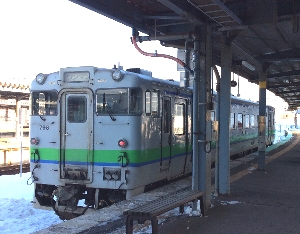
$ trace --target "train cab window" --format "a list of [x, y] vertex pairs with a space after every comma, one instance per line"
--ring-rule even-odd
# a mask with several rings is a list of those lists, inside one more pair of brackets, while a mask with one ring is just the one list
[[58, 97], [57, 92], [53, 91], [42, 91], [40, 92], [32, 92], [31, 95], [31, 114], [33, 115], [37, 115], [41, 116], [46, 115], [57, 115], [57, 101]]
[[87, 102], [86, 97], [82, 96], [70, 96], [72, 97], [68, 97], [67, 104], [67, 118], [68, 122], [73, 123], [83, 123], [86, 121], [87, 111]]
[[174, 134], [179, 135], [180, 135], [185, 133], [185, 127], [184, 123], [185, 117], [185, 105], [182, 103], [176, 103], [175, 105], [174, 122]]
[[141, 114], [142, 110], [142, 94], [141, 89], [130, 89], [129, 102], [129, 114]]
[[97, 90], [96, 95], [96, 114], [98, 115], [109, 114], [120, 115], [137, 114], [141, 114], [142, 103], [141, 92], [140, 88], [133, 89], [122, 88], [118, 89], [101, 89]]
[[254, 115], [251, 115], [250, 118], [250, 127], [253, 128], [255, 127], [255, 119]]
[[230, 116], [230, 129], [235, 129], [235, 113], [231, 113]]
[[249, 114], [246, 114], [244, 117], [244, 128], [249, 128], [250, 124], [250, 119]]
[[243, 127], [243, 114], [242, 113], [238, 113], [237, 117], [238, 125], [237, 124], [238, 129], [242, 129]]

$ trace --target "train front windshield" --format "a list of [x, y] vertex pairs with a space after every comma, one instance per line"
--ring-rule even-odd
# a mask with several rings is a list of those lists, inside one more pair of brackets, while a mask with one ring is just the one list
[[119, 89], [103, 89], [97, 90], [96, 95], [96, 111], [97, 115], [110, 114], [124, 115], [128, 114], [133, 115], [142, 114], [142, 93], [141, 89], [136, 88], [136, 89], [121, 88]]
[[57, 113], [57, 100], [58, 96], [56, 92], [54, 91], [46, 91], [42, 92], [32, 92], [31, 95], [31, 109], [32, 107], [31, 114], [34, 115], [40, 115], [38, 116], [47, 115], [56, 115]]
[[[116, 115], [140, 115], [142, 112], [142, 90], [138, 88], [121, 88], [119, 89], [100, 89], [96, 91], [96, 114], [99, 115], [115, 114]], [[31, 92], [31, 114], [40, 116], [47, 115], [57, 115], [57, 104], [58, 94], [54, 91], [41, 91], [37, 92]]]

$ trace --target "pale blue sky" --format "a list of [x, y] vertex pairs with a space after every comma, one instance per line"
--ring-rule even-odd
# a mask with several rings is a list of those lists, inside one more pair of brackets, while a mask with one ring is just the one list
[[[99, 14], [66, 0], [0, 0], [0, 49], [1, 79], [21, 79], [25, 78], [31, 80], [39, 73], [49, 73], [59, 71], [60, 68], [78, 66], [94, 66], [102, 68], [111, 68], [115, 64], [124, 66], [124, 69], [135, 67], [139, 67], [153, 72], [154, 77], [165, 79], [173, 79], [179, 81], [179, 74], [177, 71], [177, 63], [168, 59], [146, 57], [137, 52], [130, 40], [132, 29]], [[240, 82], [240, 92], [241, 98], [258, 101], [258, 86], [241, 79]], [[173, 56], [177, 56], [177, 50], [173, 48], [167, 48], [162, 46], [157, 42], [152, 41], [139, 44], [142, 50], [149, 52], [155, 52], [168, 54]], [[237, 95], [238, 92], [237, 87], [232, 89], [232, 94]], [[234, 79], [237, 80], [237, 74]]]
[[[118, 62], [126, 68], [135, 67], [139, 67], [152, 71], [154, 76], [161, 78], [170, 78], [175, 79], [180, 76], [176, 71], [176, 63], [167, 59], [146, 57], [137, 52], [131, 43], [130, 39], [131, 35], [131, 28], [125, 26], [92, 11], [66, 0], [10, 0], [8, 1], [0, 0], [0, 22], [1, 32], [0, 43], [1, 76], [7, 79], [16, 78], [24, 78], [33, 79], [39, 72], [46, 73], [58, 71], [60, 67], [81, 66], [92, 66], [109, 68]], [[163, 47], [157, 42], [145, 42], [140, 45], [143, 50], [150, 52], [166, 53], [176, 56], [176, 49]]]

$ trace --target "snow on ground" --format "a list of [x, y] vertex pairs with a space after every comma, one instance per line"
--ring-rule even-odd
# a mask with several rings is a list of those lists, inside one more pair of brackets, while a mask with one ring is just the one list
[[[51, 210], [34, 209], [32, 204], [33, 192], [33, 185], [27, 185], [27, 181], [31, 176], [30, 172], [22, 174], [22, 178], [20, 175], [4, 175], [0, 176], [0, 208], [1, 206], [0, 214], [0, 229], [1, 234], [26, 234], [33, 233], [59, 223], [64, 222]], [[183, 215], [178, 212], [178, 209], [174, 209], [164, 214], [159, 217], [159, 223], [162, 225], [169, 217]], [[146, 223], [134, 229], [134, 233], [139, 234], [144, 234], [151, 233], [151, 223]], [[200, 209], [200, 203], [198, 202], [197, 206], [197, 211], [193, 211], [191, 207], [187, 206], [186, 205], [184, 215], [193, 216], [201, 216]], [[115, 231], [116, 234], [125, 233], [125, 226], [120, 229]], [[230, 202], [226, 201], [223, 205], [230, 205], [240, 203], [236, 201]]]
[[[18, 175], [4, 175], [0, 176], [0, 207], [2, 208], [0, 212], [0, 226], [1, 234], [27, 234], [32, 233], [62, 222], [52, 210], [42, 210], [33, 208], [32, 200], [33, 196], [33, 185], [27, 185], [27, 180], [31, 177], [31, 172], [21, 174], [23, 176]], [[186, 215], [195, 216], [201, 215], [200, 211], [200, 203], [198, 203], [198, 211], [192, 211], [192, 208], [186, 206], [185, 213]], [[175, 209], [165, 214], [160, 218], [159, 223], [163, 223], [167, 217], [179, 215], [178, 209]], [[136, 234], [147, 233], [151, 233], [151, 225], [150, 224], [142, 226], [142, 228], [134, 231]], [[125, 230], [125, 226], [122, 231]]]
[[54, 211], [42, 210], [33, 208], [33, 206], [31, 202], [33, 197], [33, 185], [27, 185], [27, 181], [31, 174], [29, 173], [23, 173], [21, 178], [19, 174], [17, 175], [4, 175], [0, 176], [0, 208], [1, 206], [0, 215], [0, 229], [2, 234], [22, 234], [32, 233], [58, 223], [63, 222], [55, 215]]

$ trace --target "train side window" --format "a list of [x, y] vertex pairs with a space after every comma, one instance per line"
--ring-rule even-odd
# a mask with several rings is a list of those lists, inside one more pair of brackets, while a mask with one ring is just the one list
[[184, 123], [185, 119], [185, 105], [182, 103], [176, 103], [175, 106], [174, 123], [174, 134], [179, 135], [180, 135], [185, 133], [185, 127]]
[[231, 113], [230, 118], [230, 127], [231, 129], [235, 129], [235, 113]]
[[34, 115], [38, 115], [42, 116], [43, 115], [57, 115], [57, 99], [58, 97], [57, 92], [53, 91], [45, 91], [43, 92], [32, 92], [31, 95], [31, 114]]
[[151, 104], [151, 115], [155, 117], [159, 114], [159, 98], [158, 98], [159, 96], [157, 91], [153, 91], [152, 93]]
[[250, 118], [249, 114], [246, 114], [244, 117], [244, 128], [249, 128], [250, 124]]
[[254, 115], [251, 115], [250, 118], [250, 127], [253, 128], [255, 127], [255, 119]]
[[243, 127], [243, 114], [242, 113], [238, 113], [237, 119], [238, 123], [238, 127], [237, 125], [238, 129], [242, 129]]
[[147, 116], [151, 115], [151, 93], [150, 91], [146, 91], [145, 96], [145, 112]]
[[147, 116], [159, 117], [159, 92], [157, 91], [153, 91], [147, 90], [145, 94], [145, 112]]

